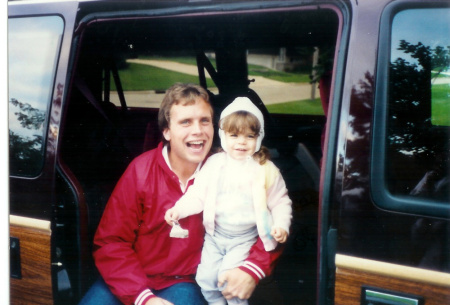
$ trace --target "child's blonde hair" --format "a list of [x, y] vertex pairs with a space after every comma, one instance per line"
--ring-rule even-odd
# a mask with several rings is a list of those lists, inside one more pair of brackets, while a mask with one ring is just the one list
[[[219, 122], [219, 124], [224, 132], [236, 134], [240, 134], [244, 133], [248, 130], [252, 131], [256, 136], [260, 136], [261, 125], [257, 117], [251, 113], [246, 111], [236, 111], [225, 117]], [[257, 161], [262, 165], [268, 160], [270, 159], [270, 153], [266, 147], [261, 146], [259, 150], [254, 153], [253, 158]]]

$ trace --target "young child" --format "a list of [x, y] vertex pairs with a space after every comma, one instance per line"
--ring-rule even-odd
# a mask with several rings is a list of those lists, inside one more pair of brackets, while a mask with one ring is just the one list
[[[260, 236], [266, 251], [274, 250], [278, 242], [283, 244], [287, 238], [292, 216], [291, 200], [288, 196], [285, 183], [278, 169], [268, 158], [267, 148], [261, 149], [261, 143], [264, 136], [264, 122], [262, 113], [248, 98], [238, 97], [222, 111], [219, 123], [219, 134], [223, 151], [211, 156], [204, 165], [195, 180], [194, 184], [174, 206], [165, 213], [165, 220], [172, 226], [174, 221], [203, 211], [203, 221], [206, 231], [205, 241], [202, 252], [201, 262], [198, 268], [196, 279], [202, 290], [203, 295], [209, 304], [227, 304], [218, 286], [218, 277], [222, 272], [242, 265], [248, 256], [251, 247]], [[248, 304], [246, 300], [234, 298], [228, 304]]]

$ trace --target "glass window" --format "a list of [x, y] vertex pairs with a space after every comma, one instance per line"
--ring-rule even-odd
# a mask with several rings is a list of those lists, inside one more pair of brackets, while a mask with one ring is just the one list
[[[252, 81], [249, 87], [255, 91], [264, 102], [270, 113], [304, 114], [311, 115], [324, 115], [318, 85], [320, 77], [318, 72], [316, 82], [312, 83], [311, 75], [318, 70], [313, 68], [313, 53], [319, 54], [319, 49], [309, 48], [292, 48], [288, 49], [282, 48], [247, 49], [248, 78]], [[142, 107], [159, 108], [167, 88], [176, 81], [198, 83], [198, 72], [196, 56], [185, 51], [179, 53], [173, 52], [166, 54], [162, 53], [143, 56], [127, 59], [119, 72], [128, 106], [135, 107]], [[215, 94], [219, 93], [218, 89], [205, 69], [208, 90]], [[216, 68], [215, 53], [207, 50], [205, 54], [215, 69]], [[111, 96], [111, 101], [116, 105], [121, 105], [118, 96], [114, 91]], [[316, 62], [317, 68], [320, 63]]]
[[9, 93], [8, 97], [9, 105], [9, 158], [10, 174], [16, 176], [34, 176], [38, 175], [42, 167], [44, 156], [44, 147], [46, 131], [47, 111], [51, 98], [58, 54], [60, 47], [63, 28], [63, 20], [55, 15], [46, 17], [14, 18], [8, 20], [8, 87]]
[[[325, 94], [324, 98], [328, 101], [328, 95], [331, 77], [333, 49], [325, 47], [320, 48], [295, 46], [297, 47], [281, 48], [247, 49], [248, 78], [252, 81], [249, 86], [261, 97], [270, 113], [320, 115], [324, 115], [324, 111], [321, 96]], [[196, 56], [185, 51], [176, 52], [151, 54], [134, 58], [128, 58], [118, 63], [119, 75], [123, 88], [126, 102], [129, 107], [138, 107], [159, 108], [167, 88], [176, 81], [198, 83], [198, 72]], [[120, 106], [120, 102], [113, 79], [111, 77], [111, 100], [116, 106]], [[218, 90], [208, 73], [205, 71], [208, 90], [216, 94]], [[211, 63], [215, 67], [215, 53], [207, 50], [205, 53]]]
[[[157, 52], [122, 59], [116, 63], [118, 70], [119, 78], [123, 89], [126, 102], [128, 107], [159, 108], [167, 89], [177, 82], [198, 84], [199, 80], [197, 62], [195, 53], [184, 50], [179, 51], [163, 52]], [[120, 106], [120, 101], [116, 86], [113, 77], [111, 77], [111, 94], [110, 101], [117, 106]], [[218, 91], [208, 74], [205, 71], [208, 89], [213, 93], [217, 93]], [[214, 53], [207, 52], [210, 61], [214, 64]], [[132, 49], [133, 45], [128, 47]]]
[[[399, 11], [392, 19], [391, 30], [391, 38], [388, 50], [389, 62], [385, 62], [387, 68], [384, 80], [382, 68], [378, 79], [382, 87], [387, 78], [389, 81], [385, 89], [387, 96], [387, 107], [383, 106], [386, 100], [377, 98], [375, 126], [374, 131], [376, 141], [374, 145], [375, 162], [373, 166], [376, 176], [380, 164], [379, 180], [375, 179], [373, 185], [376, 203], [382, 207], [432, 216], [448, 216], [448, 204], [450, 200], [449, 174], [450, 140], [450, 8], [418, 8]], [[387, 186], [387, 192], [380, 187]]]
[[[270, 113], [291, 114], [320, 115], [324, 115], [324, 111], [321, 99], [321, 95], [324, 91], [319, 89], [327, 89], [330, 85], [329, 83], [318, 85], [327, 73], [331, 74], [332, 65], [331, 58], [333, 54], [331, 48], [323, 47], [308, 47], [297, 45], [295, 46], [274, 48], [254, 49], [247, 50], [247, 58], [249, 79], [252, 80], [250, 87], [261, 97]], [[328, 100], [326, 95], [325, 99]]]

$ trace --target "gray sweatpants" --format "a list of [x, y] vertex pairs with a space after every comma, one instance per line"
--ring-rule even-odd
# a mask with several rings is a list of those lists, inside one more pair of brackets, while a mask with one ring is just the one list
[[[226, 305], [227, 301], [222, 294], [223, 286], [219, 290], [218, 283], [218, 276], [225, 271], [241, 266], [249, 254], [249, 250], [257, 240], [257, 232], [256, 228], [242, 235], [235, 236], [231, 236], [223, 232], [216, 230], [213, 236], [206, 234], [201, 257], [201, 262], [198, 267], [196, 280], [200, 287], [205, 298], [209, 305]], [[248, 305], [248, 301], [235, 298], [231, 300], [228, 300], [228, 304]]]

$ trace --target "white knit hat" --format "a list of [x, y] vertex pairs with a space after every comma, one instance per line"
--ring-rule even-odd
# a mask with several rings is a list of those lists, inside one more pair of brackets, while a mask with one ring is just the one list
[[245, 97], [238, 97], [224, 109], [221, 114], [219, 124], [219, 129], [218, 133], [221, 140], [221, 145], [224, 151], [226, 151], [225, 135], [222, 126], [222, 119], [231, 114], [235, 112], [241, 111], [245, 111], [250, 113], [256, 116], [260, 123], [261, 129], [257, 139], [256, 147], [255, 152], [259, 151], [261, 147], [261, 143], [264, 137], [264, 121], [263, 114], [251, 100]]

